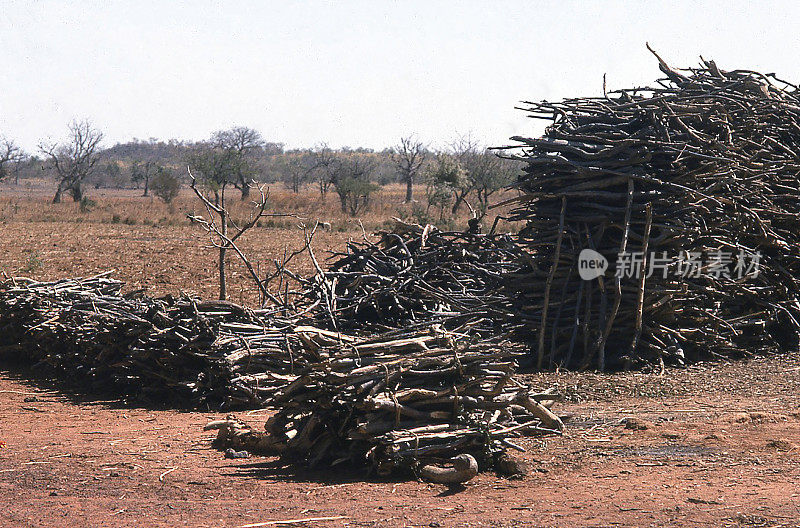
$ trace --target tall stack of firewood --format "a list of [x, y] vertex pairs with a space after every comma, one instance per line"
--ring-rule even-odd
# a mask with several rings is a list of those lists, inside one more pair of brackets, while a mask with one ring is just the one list
[[[773, 75], [744, 70], [723, 71], [712, 60], [690, 70], [674, 70], [656, 55], [665, 77], [655, 87], [618, 90], [599, 97], [576, 98], [555, 102], [525, 103], [529, 116], [550, 121], [543, 138], [515, 138], [522, 145], [505, 153], [525, 163], [510, 219], [527, 222], [517, 242], [528, 249], [535, 264], [529, 275], [514, 281], [524, 306], [519, 316], [526, 321], [538, 367], [619, 368], [640, 363], [730, 356], [797, 346], [800, 280], [800, 94], [796, 86]], [[609, 262], [609, 272], [587, 281], [580, 277], [581, 253], [587, 272], [604, 261], [593, 250]]]

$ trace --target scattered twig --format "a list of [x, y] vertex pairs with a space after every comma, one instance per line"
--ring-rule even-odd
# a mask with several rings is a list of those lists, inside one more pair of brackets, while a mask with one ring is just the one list
[[178, 467], [172, 467], [161, 473], [158, 478], [159, 482], [163, 482], [164, 481], [164, 477], [169, 474], [178, 469]]
[[314, 517], [280, 520], [270, 521], [248, 524], [239, 526], [238, 528], [256, 528], [266, 526], [289, 524], [296, 524], [310, 522], [319, 522], [339, 520], [349, 518], [345, 516], [330, 516], [326, 517]]

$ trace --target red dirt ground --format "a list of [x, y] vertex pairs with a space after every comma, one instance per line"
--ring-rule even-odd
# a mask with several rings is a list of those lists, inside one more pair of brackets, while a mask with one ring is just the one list
[[[41, 383], [27, 382], [20, 371], [0, 371], [0, 473], [0, 520], [3, 527], [151, 526], [234, 527], [253, 523], [313, 517], [344, 517], [337, 520], [301, 523], [295, 525], [330, 527], [356, 526], [500, 527], [523, 526], [800, 526], [800, 354], [781, 357], [668, 370], [663, 374], [555, 374], [523, 376], [538, 386], [557, 385], [568, 401], [557, 405], [556, 411], [570, 416], [565, 437], [521, 440], [528, 451], [521, 456], [532, 464], [532, 472], [522, 480], [506, 480], [491, 473], [481, 474], [460, 491], [416, 481], [375, 479], [357, 471], [342, 473], [296, 471], [271, 458], [228, 460], [210, 448], [211, 434], [202, 431], [202, 425], [220, 414], [131, 408], [111, 402], [80, 401]], [[622, 423], [631, 416], [643, 421], [645, 429], [627, 429]], [[266, 418], [262, 412], [240, 417], [257, 424]]]

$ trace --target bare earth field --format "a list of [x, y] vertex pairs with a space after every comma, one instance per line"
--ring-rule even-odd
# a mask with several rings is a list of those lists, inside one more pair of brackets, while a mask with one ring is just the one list
[[[0, 437], [6, 445], [0, 451], [0, 518], [3, 526], [159, 526], [232, 527], [261, 522], [314, 517], [344, 517], [338, 520], [304, 523], [308, 526], [461, 526], [465, 527], [560, 526], [800, 526], [800, 355], [666, 371], [664, 377], [653, 374], [586, 375], [559, 374], [536, 375], [534, 381], [558, 385], [570, 399], [582, 401], [559, 404], [558, 411], [570, 415], [565, 438], [522, 439], [532, 470], [523, 480], [508, 480], [484, 473], [459, 490], [412, 480], [382, 480], [357, 472], [296, 471], [271, 458], [228, 460], [209, 446], [212, 436], [201, 427], [219, 414], [118, 407], [112, 402], [78, 401], [41, 383], [25, 382], [24, 372], [0, 371]], [[632, 416], [643, 429], [626, 429], [624, 419]], [[245, 418], [254, 423], [264, 422], [266, 414], [255, 412]]]
[[[0, 226], [3, 233], [3, 253], [0, 257], [0, 269], [10, 276], [26, 276], [41, 280], [86, 276], [109, 270], [115, 270], [113, 277], [126, 281], [128, 289], [145, 288], [150, 295], [160, 295], [182, 291], [195, 293], [204, 298], [214, 298], [218, 295], [216, 258], [207, 236], [194, 226], [156, 226], [59, 222], [36, 223], [22, 222], [8, 222]], [[244, 246], [249, 258], [263, 267], [271, 263], [270, 259], [282, 256], [284, 249], [294, 250], [303, 246], [303, 235], [300, 229], [257, 228], [251, 233]], [[229, 261], [229, 300], [249, 305], [257, 302], [253, 284], [241, 262], [232, 257]], [[361, 236], [355, 233], [320, 231], [314, 237], [320, 260], [328, 254], [321, 248], [334, 247], [343, 248], [347, 238]], [[314, 271], [306, 257], [296, 263], [295, 269], [307, 275]]]
[[[510, 480], [484, 473], [459, 490], [413, 480], [385, 480], [359, 472], [308, 472], [285, 467], [275, 458], [228, 460], [210, 447], [211, 434], [201, 431], [204, 424], [220, 414], [136, 408], [78, 397], [44, 381], [33, 382], [23, 369], [0, 370], [0, 485], [0, 527], [145, 526], [237, 527], [253, 523], [319, 517], [343, 518], [294, 524], [325, 527], [390, 526], [695, 526], [800, 527], [800, 354], [796, 354], [722, 364], [704, 364], [658, 373], [593, 374], [555, 373], [521, 376], [539, 387], [556, 386], [567, 400], [556, 407], [558, 413], [570, 416], [565, 437], [521, 440], [531, 471], [523, 480]], [[151, 295], [190, 290], [209, 298], [216, 293], [214, 253], [202, 247], [205, 239], [199, 228], [187, 224], [182, 216], [191, 206], [186, 197], [171, 209], [157, 202], [135, 199], [131, 193], [97, 197], [96, 209], [82, 214], [74, 203], [48, 207], [45, 194], [0, 193], [0, 272], [43, 278], [86, 275], [112, 269], [133, 288], [146, 288]], [[302, 245], [296, 219], [280, 225], [257, 228], [244, 243], [253, 260], [264, 265], [279, 252]], [[324, 220], [331, 221], [335, 229], [317, 234], [317, 252], [340, 247], [347, 238], [362, 236], [358, 225], [329, 209]], [[252, 293], [239, 266], [233, 264], [232, 301], [252, 302]], [[368, 230], [375, 228], [393, 207], [390, 199], [363, 221]], [[266, 412], [254, 412], [242, 418], [255, 424], [267, 420]], [[303, 261], [299, 271], [311, 272], [308, 262]]]

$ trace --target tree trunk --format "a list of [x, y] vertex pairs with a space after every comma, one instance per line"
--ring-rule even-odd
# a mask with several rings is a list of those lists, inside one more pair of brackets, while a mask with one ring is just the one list
[[[225, 301], [227, 296], [226, 289], [226, 274], [225, 263], [226, 251], [225, 242], [223, 241], [219, 250], [219, 299]], [[223, 206], [220, 213], [221, 223], [221, 230], [223, 235], [227, 236], [227, 218], [225, 210]]]
[[245, 184], [242, 185], [241, 190], [241, 200], [244, 201], [248, 199], [250, 195], [250, 186], [245, 183]]
[[406, 179], [406, 192], [405, 203], [409, 203], [413, 201], [413, 177], [409, 176]]
[[145, 197], [149, 196], [149, 175], [147, 175], [144, 180], [144, 186], [143, 197]]
[[458, 193], [456, 196], [454, 204], [452, 208], [452, 214], [456, 214], [459, 210], [466, 196], [465, 194]]
[[74, 202], [80, 202], [83, 197], [82, 189], [81, 188], [80, 183], [76, 183], [71, 186], [70, 191]]
[[54, 197], [52, 203], [61, 203], [62, 199], [63, 190], [60, 182], [59, 184]]

